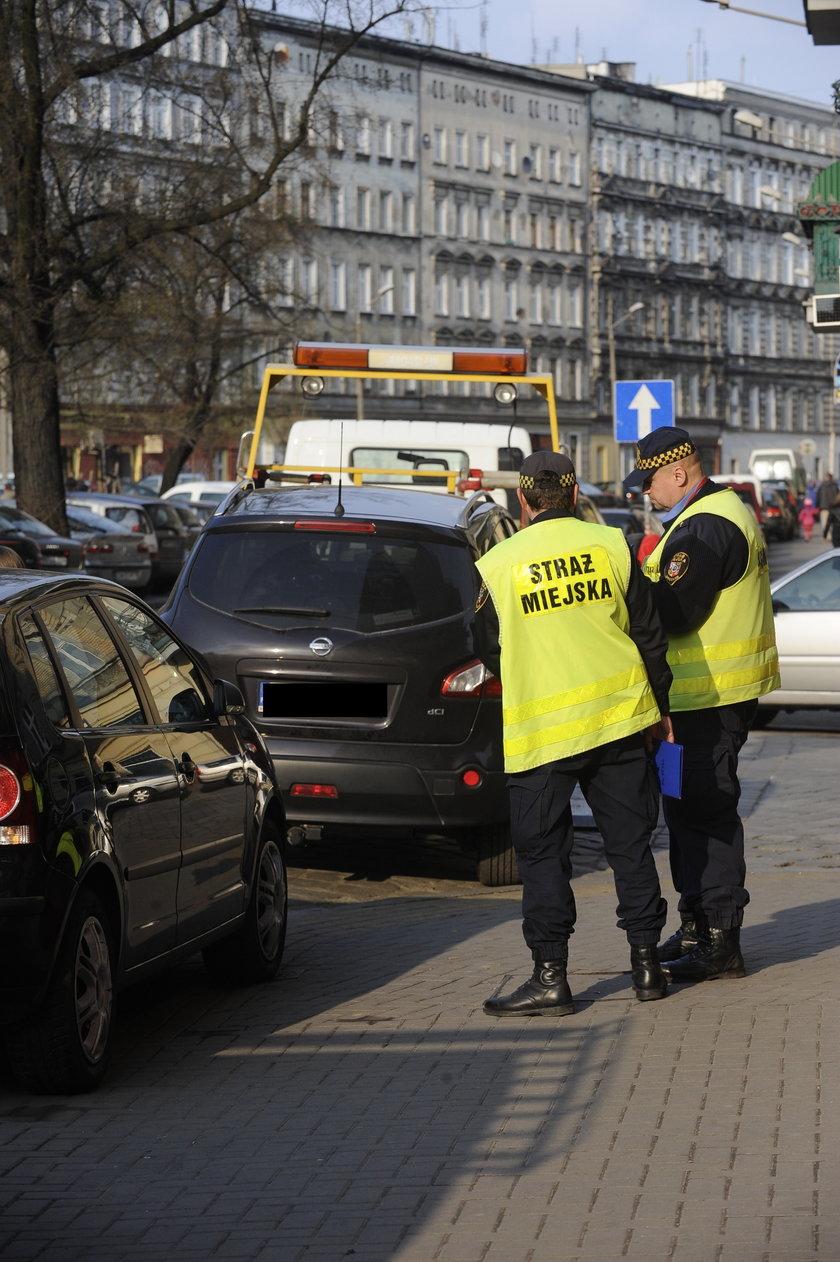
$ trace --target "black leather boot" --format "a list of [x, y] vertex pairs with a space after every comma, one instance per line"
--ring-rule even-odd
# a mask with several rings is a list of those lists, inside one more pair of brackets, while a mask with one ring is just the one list
[[679, 929], [657, 947], [658, 958], [661, 962], [676, 960], [694, 950], [698, 944], [699, 934], [698, 924], [693, 916], [684, 916]]
[[637, 1000], [642, 1002], [664, 998], [667, 991], [667, 979], [657, 956], [656, 946], [649, 945], [632, 945], [630, 953], [632, 980]]
[[507, 996], [495, 996], [484, 1002], [484, 1010], [487, 1014], [497, 1016], [517, 1016], [547, 1014], [560, 1016], [574, 1013], [574, 1007], [566, 976], [566, 960], [536, 961], [532, 977]]
[[662, 964], [664, 973], [673, 982], [690, 982], [743, 977], [747, 974], [740, 948], [740, 930], [736, 928], [723, 929], [707, 926], [701, 931], [698, 943], [694, 950], [679, 959]]

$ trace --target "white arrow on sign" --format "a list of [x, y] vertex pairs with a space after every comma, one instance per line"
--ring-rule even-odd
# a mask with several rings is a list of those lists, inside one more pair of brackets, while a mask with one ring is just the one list
[[651, 419], [653, 410], [659, 410], [660, 406], [655, 397], [646, 384], [643, 384], [637, 392], [628, 406], [630, 411], [637, 411], [637, 431], [639, 439], [651, 433], [652, 429]]

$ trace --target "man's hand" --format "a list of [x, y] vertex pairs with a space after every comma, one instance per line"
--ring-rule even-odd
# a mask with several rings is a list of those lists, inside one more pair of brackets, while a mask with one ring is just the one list
[[645, 730], [645, 740], [647, 751], [652, 752], [655, 741], [665, 741], [669, 743], [674, 743], [674, 738], [673, 725], [670, 716], [662, 716], [657, 723], [653, 724]]

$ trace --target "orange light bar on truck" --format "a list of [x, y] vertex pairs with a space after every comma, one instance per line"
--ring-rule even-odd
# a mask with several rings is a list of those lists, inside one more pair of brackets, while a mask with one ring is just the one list
[[524, 374], [528, 367], [528, 351], [520, 348], [503, 348], [372, 346], [323, 342], [297, 342], [294, 347], [293, 360], [295, 366], [313, 369], [349, 369], [397, 372], [428, 372], [479, 373], [509, 375]]

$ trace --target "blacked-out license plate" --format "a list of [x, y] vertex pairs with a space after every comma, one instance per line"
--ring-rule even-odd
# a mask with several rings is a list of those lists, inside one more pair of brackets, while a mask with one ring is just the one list
[[258, 714], [269, 719], [385, 719], [387, 715], [387, 684], [380, 682], [284, 682], [262, 681], [259, 687]]

